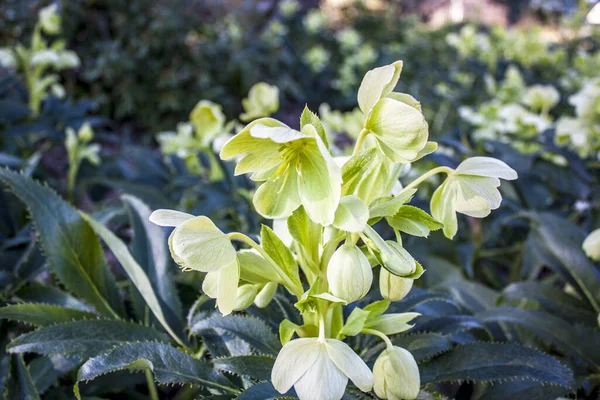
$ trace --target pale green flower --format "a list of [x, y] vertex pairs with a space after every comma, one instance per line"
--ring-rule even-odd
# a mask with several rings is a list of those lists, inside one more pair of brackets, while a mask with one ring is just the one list
[[59, 62], [59, 55], [57, 51], [51, 50], [42, 50], [33, 54], [30, 61], [32, 66], [48, 66], [46, 65], [56, 66]]
[[207, 100], [200, 100], [193, 109], [190, 114], [189, 117], [190, 122], [194, 125], [197, 137], [203, 141], [204, 145], [208, 145], [214, 137], [223, 132], [226, 118], [220, 105]]
[[591, 259], [595, 261], [600, 261], [600, 228], [591, 232], [586, 238], [583, 243], [582, 247], [587, 256]]
[[397, 276], [392, 274], [384, 268], [381, 268], [380, 272], [379, 283], [380, 292], [383, 298], [392, 301], [398, 301], [404, 298], [411, 290], [414, 282], [414, 279]]
[[587, 123], [582, 119], [567, 117], [561, 117], [556, 124], [556, 129], [555, 142], [559, 145], [563, 146], [566, 145], [575, 150], [584, 158], [588, 157], [593, 151], [593, 144], [592, 144], [594, 133]]
[[217, 228], [211, 220], [204, 216], [196, 216], [172, 210], [159, 209], [153, 212], [150, 217], [150, 221], [160, 226], [175, 227], [169, 238], [169, 245], [172, 257], [182, 268], [206, 272], [214, 272], [238, 263], [236, 252], [227, 235]]
[[276, 112], [279, 107], [279, 89], [276, 87], [263, 82], [259, 82], [252, 86], [247, 97], [242, 100], [242, 104], [245, 112], [240, 115], [240, 119], [245, 122], [247, 122], [260, 117], [266, 117]]
[[54, 64], [56, 68], [61, 69], [69, 69], [78, 68], [81, 62], [77, 54], [73, 51], [68, 50], [64, 50], [57, 53], [58, 57], [55, 64]]
[[420, 387], [420, 376], [417, 364], [411, 353], [400, 347], [394, 346], [383, 351], [376, 361], [373, 368], [374, 384], [374, 391], [379, 398], [386, 400], [395, 400], [416, 399], [419, 393]]
[[338, 298], [342, 299], [349, 303], [356, 301], [364, 297], [368, 292], [371, 287], [373, 276], [372, 270], [369, 262], [367, 258], [357, 246], [349, 244], [344, 244], [335, 251], [328, 264], [327, 269], [327, 279], [331, 293]]
[[17, 61], [14, 54], [12, 50], [7, 48], [0, 48], [0, 66], [6, 68], [15, 68], [17, 65]]
[[305, 53], [304, 57], [305, 63], [309, 66], [312, 71], [316, 72], [320, 72], [326, 67], [329, 60], [330, 55], [328, 51], [323, 47], [318, 45], [312, 47]]
[[282, 15], [286, 17], [290, 17], [294, 15], [299, 9], [300, 5], [297, 0], [283, 0], [279, 5], [279, 9]]
[[578, 117], [589, 120], [596, 120], [600, 119], [600, 78], [598, 78], [587, 82], [580, 91], [569, 98], [569, 103], [575, 107], [575, 110]]
[[343, 49], [347, 50], [354, 49], [359, 46], [362, 40], [361, 36], [355, 29], [351, 28], [344, 28], [336, 33], [335, 37], [340, 44]]
[[58, 12], [58, 8], [57, 4], [53, 4], [48, 6], [41, 9], [38, 14], [39, 22], [42, 29], [46, 34], [53, 35], [60, 33], [61, 27], [61, 18]]
[[445, 181], [434, 193], [431, 200], [431, 212], [433, 217], [444, 224], [443, 230], [446, 237], [451, 238], [457, 233], [457, 212], [476, 218], [482, 218], [488, 215], [493, 209], [497, 209], [500, 205], [502, 197], [497, 188], [500, 186], [500, 179], [511, 180], [517, 179], [517, 173], [502, 161], [487, 157], [472, 157], [462, 162], [454, 171], [450, 173]]
[[426, 148], [428, 136], [428, 125], [420, 110], [420, 106], [416, 100], [408, 95], [392, 92], [399, 79], [402, 68], [402, 62], [398, 61], [392, 64], [374, 69], [366, 73], [358, 92], [358, 99], [359, 107], [366, 116], [365, 129], [368, 134], [372, 134], [376, 138], [377, 146], [384, 155], [395, 163], [403, 163], [415, 161], [425, 155], [421, 152]]
[[560, 101], [560, 94], [552, 85], [533, 85], [526, 90], [523, 102], [535, 111], [542, 112], [547, 112], [555, 106]]
[[262, 183], [254, 195], [254, 204], [258, 212], [265, 217], [273, 219], [287, 218], [302, 204], [312, 220], [325, 226], [330, 225], [334, 219], [334, 214], [340, 200], [341, 190], [341, 170], [336, 164], [313, 126], [308, 124], [303, 127], [301, 132], [294, 130], [274, 119], [262, 118], [251, 123], [224, 145], [221, 151], [221, 159], [229, 159], [241, 156], [235, 170], [235, 174], [252, 173], [251, 179]]
[[286, 393], [293, 385], [300, 400], [340, 400], [344, 394], [348, 379], [352, 380], [355, 386], [365, 392], [369, 392], [373, 386], [373, 375], [362, 359], [346, 344], [338, 340], [312, 337], [314, 338], [302, 338], [290, 341], [282, 349], [278, 355], [272, 370], [271, 380], [275, 389], [281, 393]]
[[162, 132], [157, 135], [157, 140], [160, 144], [161, 152], [166, 155], [175, 154], [181, 158], [196, 154], [199, 151], [204, 148], [203, 142], [194, 136], [194, 128], [192, 124], [188, 123], [178, 123], [176, 132]]
[[321, 31], [327, 22], [327, 18], [320, 9], [316, 8], [309, 11], [306, 15], [303, 21], [305, 27], [308, 32], [313, 34]]

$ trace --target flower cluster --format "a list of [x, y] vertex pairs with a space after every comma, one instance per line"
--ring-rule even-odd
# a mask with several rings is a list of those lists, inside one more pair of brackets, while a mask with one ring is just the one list
[[[209, 218], [167, 210], [156, 210], [150, 218], [154, 223], [174, 228], [168, 240], [172, 258], [184, 269], [205, 272], [202, 288], [224, 315], [251, 306], [266, 307], [280, 285], [296, 298], [295, 306], [302, 319], [301, 325], [284, 319], [279, 330], [282, 347], [272, 370], [272, 383], [279, 392], [286, 393], [293, 388], [300, 399], [340, 400], [349, 380], [363, 392], [373, 391], [382, 399], [415, 399], [419, 393], [420, 379], [417, 363], [409, 351], [393, 345], [389, 336], [409, 330], [418, 313], [388, 313], [391, 302], [403, 299], [425, 270], [403, 245], [402, 235], [427, 237], [431, 231], [442, 229], [449, 238], [458, 230], [456, 212], [479, 218], [500, 206], [500, 179], [516, 179], [516, 173], [501, 161], [483, 157], [467, 159], [456, 170], [446, 167], [434, 168], [403, 187], [398, 178], [405, 166], [436, 150], [437, 144], [429, 141], [428, 127], [418, 102], [410, 95], [394, 91], [402, 70], [402, 61], [368, 71], [358, 89], [356, 119], [360, 124], [352, 156], [334, 159], [326, 128], [319, 117], [306, 108], [300, 118], [298, 130], [272, 118], [259, 118], [251, 122], [221, 147], [221, 159], [236, 161], [235, 174], [248, 174], [258, 187], [253, 196], [255, 210], [264, 218], [273, 220], [273, 229], [263, 224], [259, 242], [240, 232], [223, 233]], [[375, 335], [385, 342], [385, 347], [371, 370], [344, 340], [355, 335]], [[431, 200], [432, 215], [409, 203], [421, 183], [440, 172], [448, 175]], [[381, 220], [395, 232], [395, 240], [384, 238], [372, 227]], [[364, 302], [378, 274], [381, 301]], [[344, 313], [344, 307], [355, 302], [350, 313]], [[232, 242], [241, 242], [243, 248], [236, 247]]]
[[[237, 120], [227, 121], [220, 105], [208, 100], [200, 100], [190, 113], [188, 122], [179, 123], [175, 132], [170, 131], [160, 133], [156, 136], [164, 156], [175, 155], [184, 160], [188, 169], [191, 173], [199, 175], [203, 173], [204, 168], [198, 155], [205, 154], [210, 163], [210, 180], [217, 180], [222, 177], [220, 165], [214, 155], [231, 136], [230, 131], [239, 124]], [[242, 100], [244, 111], [239, 117], [241, 121], [246, 121], [261, 117], [268, 116], [277, 111], [279, 107], [279, 89], [264, 82], [259, 82], [251, 87], [247, 98]]]
[[73, 51], [65, 49], [65, 41], [59, 40], [50, 43], [44, 38], [57, 35], [61, 32], [61, 18], [59, 14], [57, 5], [53, 4], [40, 10], [38, 16], [38, 21], [33, 32], [29, 49], [20, 43], [13, 49], [6, 48], [0, 49], [0, 66], [7, 68], [14, 68], [23, 71], [26, 78], [29, 96], [29, 104], [33, 114], [37, 115], [40, 110], [41, 103], [47, 96], [49, 91], [58, 98], [64, 97], [65, 93], [63, 86], [59, 82], [59, 75], [54, 72], [49, 72], [50, 68], [56, 71], [78, 68], [80, 64], [80, 60], [77, 54]]

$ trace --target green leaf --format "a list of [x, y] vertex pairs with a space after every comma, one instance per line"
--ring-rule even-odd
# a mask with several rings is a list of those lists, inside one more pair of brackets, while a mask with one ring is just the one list
[[71, 295], [62, 291], [57, 288], [48, 286], [43, 286], [37, 283], [33, 283], [24, 287], [14, 294], [15, 298], [26, 303], [43, 303], [83, 311], [89, 311], [91, 307], [83, 303]]
[[298, 271], [298, 266], [291, 251], [271, 229], [265, 225], [262, 225], [261, 232], [261, 245], [265, 251], [283, 270], [294, 283], [300, 284], [299, 272]]
[[213, 316], [195, 321], [189, 330], [193, 333], [201, 335], [203, 331], [217, 328], [225, 331], [230, 334], [239, 338], [246, 342], [260, 351], [270, 354], [277, 354], [281, 347], [280, 343], [277, 337], [266, 323], [259, 319], [251, 317], [247, 317], [236, 315], [229, 315], [224, 317], [215, 314]]
[[114, 317], [124, 313], [118, 290], [113, 277], [105, 264], [102, 249], [99, 241], [91, 228], [84, 222], [75, 209], [59, 197], [53, 190], [17, 173], [7, 170], [0, 170], [0, 178], [27, 206], [31, 214], [49, 263], [58, 278], [71, 292], [93, 304], [101, 314]]
[[392, 342], [396, 345], [402, 347], [411, 352], [411, 353], [419, 363], [420, 362], [428, 360], [444, 352], [451, 350], [453, 346], [453, 343], [449, 337], [436, 333], [421, 333], [417, 334], [401, 335], [392, 338]]
[[514, 344], [484, 343], [471, 343], [456, 347], [452, 350], [420, 366], [421, 379], [422, 383], [460, 381], [494, 382], [514, 379], [535, 381], [543, 383], [558, 385], [569, 388], [573, 383], [573, 373], [568, 367], [562, 364], [553, 357], [533, 349]]
[[417, 189], [412, 188], [407, 190], [402, 190], [397, 196], [391, 197], [384, 197], [376, 199], [369, 205], [369, 213], [371, 218], [391, 216], [397, 213], [404, 204], [409, 203], [417, 190]]
[[582, 294], [590, 303], [596, 312], [600, 314], [600, 271], [585, 254], [581, 248], [582, 243], [585, 237], [585, 233], [575, 225], [567, 220], [561, 218], [547, 213], [541, 213], [539, 214], [530, 214], [535, 221], [539, 222], [533, 226], [537, 236], [551, 254], [559, 260], [576, 281]]
[[385, 218], [390, 226], [408, 234], [420, 237], [427, 237], [432, 230], [434, 231], [442, 228], [444, 226], [424, 211], [414, 206], [405, 205], [400, 207], [397, 213], [390, 217]]
[[189, 384], [226, 391], [232, 393], [238, 393], [237, 389], [229, 387], [225, 378], [209, 363], [195, 359], [189, 355], [182, 352], [167, 344], [152, 342], [143, 342], [139, 343], [131, 343], [120, 346], [108, 353], [92, 358], [84, 363], [79, 370], [75, 390], [77, 397], [80, 398], [78, 384], [79, 382], [93, 380], [101, 375], [120, 370], [132, 370], [137, 371], [148, 370], [152, 371], [157, 382], [163, 384]]
[[10, 373], [11, 379], [7, 382], [5, 394], [5, 399], [34, 400], [40, 400], [39, 394], [28, 370], [24, 363], [23, 358], [19, 355], [14, 355], [11, 357], [10, 368]]
[[279, 338], [282, 345], [287, 344], [292, 338], [294, 334], [300, 327], [300, 326], [292, 322], [285, 318], [279, 325]]
[[327, 136], [324, 128], [319, 118], [316, 114], [309, 110], [309, 109], [306, 105], [300, 117], [300, 123], [301, 131], [303, 126], [309, 124], [314, 126], [319, 136], [324, 143], [327, 149], [329, 149], [329, 144]]
[[503, 300], [513, 300], [518, 303], [524, 299], [530, 299], [535, 301], [552, 314], [553, 314], [565, 320], [571, 320], [584, 321], [589, 325], [597, 325], [596, 320], [597, 316], [586, 301], [569, 294], [560, 289], [550, 285], [531, 281], [511, 284], [504, 289], [501, 295]]
[[544, 385], [534, 381], [509, 381], [495, 384], [488, 387], [479, 400], [503, 400], [507, 399], [514, 400], [542, 400], [566, 398], [570, 390], [560, 386], [556, 386]]
[[105, 242], [120, 263], [127, 274], [146, 302], [148, 306], [158, 320], [164, 328], [180, 345], [185, 346], [184, 342], [179, 336], [170, 326], [167, 321], [159, 301], [153, 289], [153, 287], [147, 275], [131, 254], [125, 244], [115, 235], [105, 227], [83, 212], [80, 213], [84, 219], [92, 228]]
[[74, 320], [87, 319], [94, 319], [98, 317], [94, 314], [89, 312], [79, 310], [60, 307], [52, 305], [44, 304], [25, 303], [21, 304], [10, 305], [0, 308], [0, 319], [15, 320], [38, 326], [46, 326], [63, 322], [69, 322]]
[[500, 322], [519, 325], [530, 331], [541, 338], [552, 343], [566, 354], [575, 357], [582, 359], [594, 368], [600, 368], [600, 354], [597, 349], [600, 347], [600, 329], [585, 328], [581, 327], [577, 328], [569, 323], [555, 316], [545, 312], [505, 307], [490, 310], [477, 314], [477, 317], [484, 322]]
[[241, 376], [245, 376], [264, 381], [271, 379], [271, 373], [275, 360], [275, 358], [269, 356], [255, 355], [241, 355], [241, 356], [217, 358], [213, 360], [215, 367], [220, 370]]
[[151, 341], [149, 340], [168, 342], [168, 337], [153, 329], [129, 322], [110, 320], [81, 320], [44, 327], [29, 333], [23, 334], [12, 341], [7, 348], [9, 352], [14, 353], [32, 352], [47, 355], [59, 354], [86, 359], [107, 351], [115, 346], [137, 341]]
[[389, 300], [380, 300], [367, 305], [364, 309], [364, 310], [369, 312], [369, 317], [371, 318], [375, 318], [379, 316], [385, 312], [390, 307], [391, 301]]
[[166, 236], [163, 228], [150, 222], [151, 209], [139, 199], [130, 195], [120, 197], [127, 207], [133, 230], [133, 239], [131, 245], [131, 253], [148, 277], [161, 306], [167, 322], [178, 331], [183, 330], [183, 323], [181, 318], [182, 312], [180, 300], [171, 275], [169, 271], [170, 259]]
[[377, 148], [373, 148], [352, 157], [342, 166], [342, 179], [343, 185], [342, 196], [353, 192], [360, 179], [364, 174], [364, 168], [368, 166], [375, 157], [377, 153]]
[[357, 336], [364, 327], [366, 321], [370, 314], [370, 312], [356, 307], [351, 313], [348, 317], [345, 323], [338, 336]]

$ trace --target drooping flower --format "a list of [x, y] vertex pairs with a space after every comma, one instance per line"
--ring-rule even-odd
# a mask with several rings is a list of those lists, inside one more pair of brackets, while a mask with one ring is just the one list
[[241, 156], [235, 170], [235, 174], [252, 173], [251, 179], [262, 183], [255, 194], [253, 201], [257, 211], [266, 218], [276, 219], [287, 218], [302, 204], [312, 220], [325, 226], [330, 225], [333, 221], [335, 211], [340, 201], [341, 189], [341, 170], [334, 161], [312, 124], [305, 124], [301, 132], [294, 130], [274, 119], [262, 118], [251, 123], [224, 145], [221, 151], [221, 159], [229, 159]]
[[59, 10], [57, 4], [53, 4], [48, 6], [41, 9], [38, 14], [39, 20], [40, 25], [45, 34], [54, 35], [60, 33], [61, 26], [61, 18], [57, 11]]
[[400, 60], [395, 63], [374, 69], [366, 73], [360, 86], [357, 97], [359, 106], [366, 118], [365, 127], [367, 134], [372, 134], [376, 139], [377, 147], [390, 160], [397, 163], [411, 162], [421, 158], [428, 142], [428, 125], [421, 112], [419, 103], [409, 95], [392, 92], [398, 81], [403, 65]]
[[327, 279], [331, 293], [335, 296], [349, 303], [359, 300], [366, 295], [371, 287], [373, 276], [371, 266], [367, 258], [357, 246], [349, 244], [344, 244], [335, 251], [328, 264], [327, 271]]
[[270, 85], [264, 82], [259, 82], [252, 86], [248, 94], [248, 97], [242, 100], [242, 104], [245, 112], [240, 115], [240, 119], [245, 122], [247, 122], [262, 117], [266, 117], [276, 112], [279, 107], [279, 90], [276, 86]]
[[378, 397], [385, 400], [397, 400], [416, 399], [419, 393], [420, 387], [420, 376], [417, 364], [411, 353], [402, 348], [394, 346], [383, 351], [377, 359], [374, 365], [373, 371], [374, 379], [374, 390]]
[[175, 227], [168, 240], [172, 258], [182, 267], [207, 273], [203, 285], [203, 290], [209, 297], [216, 298], [218, 307], [222, 314], [227, 315], [235, 309], [238, 297], [243, 293], [238, 293], [238, 285], [240, 277], [240, 266], [236, 251], [226, 234], [219, 230], [210, 219], [204, 216], [195, 216], [185, 213], [172, 210], [159, 209], [153, 212], [150, 217], [150, 221], [160, 226]]
[[451, 238], [457, 233], [457, 212], [476, 218], [482, 218], [488, 215], [493, 209], [497, 209], [500, 205], [502, 198], [498, 188], [500, 184], [500, 179], [511, 180], [517, 179], [517, 173], [505, 163], [499, 160], [487, 157], [473, 157], [464, 161], [452, 172], [448, 176], [444, 183], [438, 187], [431, 198], [431, 212], [433, 217], [444, 224], [443, 230], [446, 237]]
[[203, 141], [203, 144], [207, 147], [214, 137], [223, 132], [226, 118], [220, 105], [208, 100], [200, 100], [192, 110], [189, 116], [190, 121], [195, 127], [196, 136]]
[[593, 231], [587, 236], [582, 245], [583, 250], [589, 258], [595, 261], [600, 261], [600, 228]]
[[281, 350], [275, 362], [272, 372], [272, 381], [275, 389], [282, 393], [286, 393], [293, 385], [300, 400], [340, 400], [344, 394], [347, 383], [349, 378], [361, 390], [367, 392], [373, 388], [373, 374], [361, 358], [347, 345], [338, 339], [312, 338], [302, 338], [290, 341]]
[[383, 267], [380, 271], [380, 277], [379, 282], [380, 292], [383, 298], [392, 301], [398, 301], [404, 298], [410, 291], [414, 283], [414, 279], [397, 276], [392, 274]]

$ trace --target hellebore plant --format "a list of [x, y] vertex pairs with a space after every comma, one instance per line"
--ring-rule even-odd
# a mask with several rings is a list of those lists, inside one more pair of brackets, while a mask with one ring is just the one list
[[[428, 125], [421, 112], [420, 104], [411, 96], [393, 91], [399, 79], [402, 66], [401, 61], [369, 71], [365, 76], [358, 92], [358, 103], [365, 120], [350, 158], [336, 159], [332, 156], [324, 127], [318, 116], [305, 108], [300, 119], [299, 131], [272, 118], [260, 118], [250, 123], [222, 147], [221, 158], [236, 161], [235, 174], [249, 174], [258, 186], [253, 199], [257, 212], [265, 218], [274, 220], [274, 230], [263, 225], [260, 243], [239, 232], [223, 233], [207, 217], [157, 209], [150, 218], [154, 223], [175, 228], [168, 239], [172, 257], [183, 268], [206, 273], [202, 291], [215, 300], [222, 315], [249, 307], [252, 303], [265, 308], [280, 284], [298, 299], [295, 305], [302, 317], [302, 326], [285, 319], [279, 329], [282, 348], [272, 370], [272, 383], [279, 392], [285, 393], [293, 387], [300, 399], [340, 400], [349, 380], [364, 393], [373, 390], [382, 399], [415, 399], [420, 387], [419, 370], [411, 353], [392, 344], [388, 336], [409, 330], [417, 313], [385, 314], [390, 304], [405, 297], [425, 270], [402, 245], [402, 234], [427, 237], [431, 230], [442, 229], [450, 239], [457, 231], [457, 212], [481, 219], [500, 205], [499, 179], [516, 179], [516, 173], [501, 161], [483, 157], [467, 159], [456, 170], [446, 167], [434, 168], [403, 188], [398, 180], [402, 166], [436, 150], [438, 144], [428, 141]], [[361, 334], [378, 336], [387, 344], [371, 371], [360, 357], [344, 342], [344, 338]], [[422, 182], [437, 173], [447, 173], [447, 178], [430, 200], [433, 215], [408, 204]], [[379, 268], [379, 287], [383, 299], [361, 308], [356, 306], [344, 320], [344, 307], [363, 298], [373, 286], [374, 268]], [[372, 226], [380, 221], [387, 223], [396, 234], [396, 240], [385, 240]], [[243, 243], [251, 249], [235, 249], [233, 241]]]
[[38, 114], [43, 100], [47, 97], [49, 90], [58, 98], [64, 97], [65, 93], [63, 86], [59, 82], [59, 75], [55, 72], [49, 72], [52, 68], [56, 71], [77, 68], [80, 64], [80, 60], [77, 54], [73, 51], [65, 49], [65, 42], [61, 40], [56, 40], [51, 43], [47, 42], [46, 38], [58, 35], [61, 30], [61, 19], [56, 4], [44, 8], [39, 11], [38, 20], [33, 32], [29, 49], [20, 43], [13, 49], [0, 49], [0, 65], [9, 68], [15, 68], [24, 72], [29, 96], [29, 105], [34, 117]]

